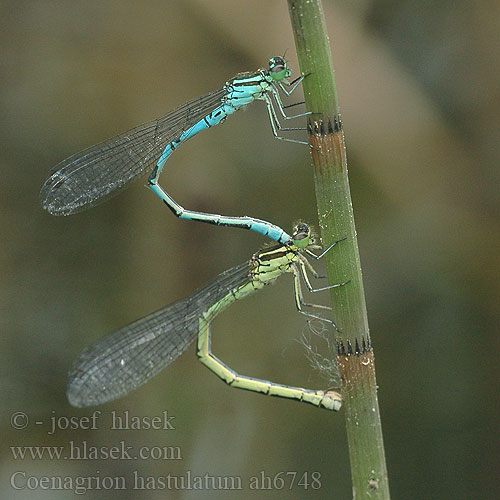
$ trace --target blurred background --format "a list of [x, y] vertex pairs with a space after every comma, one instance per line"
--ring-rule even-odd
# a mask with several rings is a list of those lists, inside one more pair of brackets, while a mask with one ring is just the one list
[[[0, 219], [1, 431], [0, 498], [72, 498], [72, 490], [14, 489], [10, 483], [14, 471], [30, 476], [127, 476], [206, 475], [242, 477], [243, 491], [88, 490], [86, 498], [260, 498], [352, 498], [343, 413], [333, 414], [304, 405], [229, 389], [197, 362], [194, 347], [150, 383], [121, 400], [102, 406], [98, 429], [49, 430], [52, 417], [91, 416], [94, 409], [73, 409], [65, 397], [66, 373], [83, 347], [121, 326], [194, 291], [226, 269], [246, 260], [264, 243], [262, 238], [250, 232], [179, 221], [140, 183], [92, 211], [69, 217], [52, 217], [39, 206], [38, 193], [49, 169], [70, 154], [167, 112], [187, 100], [216, 89], [237, 72], [266, 66], [269, 57], [285, 52], [295, 74], [298, 70], [286, 1], [83, 1], [6, 1], [1, 4], [2, 77], [0, 81]], [[359, 2], [324, 1], [348, 150], [349, 170], [375, 356], [387, 460], [393, 499], [496, 499], [498, 467], [498, 334], [498, 187], [500, 87], [499, 50], [500, 9], [498, 2], [461, 0], [434, 2], [378, 0]], [[167, 164], [160, 182], [184, 207], [231, 215], [253, 215], [289, 229], [299, 218], [317, 224], [308, 148], [273, 140], [264, 104], [258, 102], [180, 148]], [[326, 384], [310, 367], [298, 339], [308, 326], [294, 308], [290, 276], [229, 309], [213, 324], [213, 352], [241, 373], [314, 389]], [[179, 446], [182, 460], [71, 460], [14, 457], [11, 446], [70, 446], [70, 442], [92, 446]], [[122, 414], [175, 416], [175, 430], [110, 431], [111, 411]], [[251, 476], [275, 476], [281, 472], [307, 479], [291, 489], [249, 490]], [[28, 415], [28, 427], [17, 431], [10, 422], [15, 411]], [[320, 472], [321, 488], [311, 489], [312, 472]]]

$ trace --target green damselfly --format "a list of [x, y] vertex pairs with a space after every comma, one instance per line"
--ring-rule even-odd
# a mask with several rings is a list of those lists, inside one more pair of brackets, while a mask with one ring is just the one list
[[307, 270], [319, 277], [306, 256], [316, 259], [320, 258], [339, 242], [334, 243], [318, 256], [312, 251], [321, 248], [315, 244], [308, 225], [302, 223], [296, 227], [289, 243], [273, 246], [255, 253], [249, 261], [223, 272], [212, 282], [189, 297], [169, 305], [108, 335], [85, 349], [76, 360], [68, 376], [68, 399], [72, 405], [80, 407], [101, 404], [120, 397], [141, 386], [176, 359], [197, 338], [197, 354], [201, 362], [230, 386], [256, 392], [300, 401], [331, 410], [338, 410], [341, 405], [341, 396], [335, 390], [311, 390], [283, 385], [238, 374], [213, 355], [210, 346], [210, 322], [232, 303], [245, 297], [273, 282], [282, 274], [292, 273], [294, 279], [295, 301], [298, 310], [308, 317], [329, 322], [336, 328], [332, 321], [304, 310], [304, 306], [329, 310], [326, 306], [305, 303], [302, 294], [302, 282], [311, 293], [345, 285], [349, 281], [314, 289], [309, 279]]

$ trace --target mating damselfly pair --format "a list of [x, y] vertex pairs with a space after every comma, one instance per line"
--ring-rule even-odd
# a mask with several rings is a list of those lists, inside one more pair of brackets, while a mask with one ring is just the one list
[[298, 310], [310, 317], [332, 322], [304, 310], [303, 306], [329, 309], [325, 306], [304, 303], [301, 282], [312, 292], [338, 287], [348, 282], [314, 289], [308, 277], [307, 269], [319, 278], [306, 256], [320, 259], [335, 243], [319, 256], [312, 251], [320, 248], [312, 239], [308, 224], [299, 224], [291, 236], [275, 225], [256, 218], [224, 216], [185, 210], [163, 190], [158, 181], [162, 169], [172, 152], [181, 144], [201, 131], [225, 121], [226, 117], [256, 100], [263, 100], [266, 104], [273, 133], [276, 138], [292, 142], [308, 143], [280, 136], [277, 132], [300, 129], [282, 127], [278, 119], [276, 108], [284, 119], [296, 118], [309, 113], [287, 116], [278, 91], [290, 95], [304, 79], [302, 75], [291, 83], [286, 79], [292, 75], [284, 59], [278, 56], [270, 59], [269, 68], [250, 73], [242, 73], [230, 80], [219, 90], [186, 103], [165, 116], [110, 139], [70, 157], [56, 166], [43, 186], [40, 194], [43, 207], [53, 215], [67, 215], [77, 213], [97, 205], [127, 187], [131, 181], [152, 168], [148, 181], [149, 186], [177, 217], [220, 225], [250, 229], [277, 241], [275, 246], [254, 254], [250, 260], [219, 275], [213, 282], [186, 299], [176, 302], [105, 337], [82, 352], [69, 373], [68, 382], [68, 399], [74, 406], [86, 406], [104, 403], [122, 396], [143, 384], [178, 357], [198, 337], [197, 353], [200, 361], [231, 386], [305, 402], [331, 410], [338, 410], [341, 405], [340, 395], [333, 390], [313, 391], [239, 375], [214, 356], [210, 348], [210, 322], [226, 307], [274, 281], [288, 271], [294, 275], [295, 299]]

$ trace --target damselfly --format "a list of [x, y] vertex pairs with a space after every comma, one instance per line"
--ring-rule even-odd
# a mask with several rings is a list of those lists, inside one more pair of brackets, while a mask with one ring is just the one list
[[54, 168], [42, 187], [40, 195], [42, 206], [52, 215], [68, 215], [86, 210], [117, 194], [128, 186], [130, 182], [150, 170], [148, 185], [172, 211], [179, 218], [253, 230], [281, 243], [289, 242], [290, 236], [280, 228], [265, 221], [249, 217], [234, 217], [186, 210], [164, 191], [158, 182], [161, 171], [167, 160], [176, 148], [199, 132], [223, 122], [231, 114], [256, 100], [263, 100], [266, 104], [273, 134], [276, 138], [290, 142], [307, 143], [278, 135], [280, 131], [301, 130], [297, 128], [285, 128], [280, 125], [277, 109], [284, 119], [298, 118], [309, 113], [303, 113], [287, 116], [281, 99], [279, 91], [289, 96], [302, 81], [303, 75], [291, 82], [286, 79], [292, 75], [283, 56], [270, 58], [268, 69], [260, 69], [254, 72], [241, 73], [228, 81], [221, 89], [186, 103], [161, 118], [148, 122], [69, 157]]
[[123, 396], [141, 386], [175, 360], [197, 338], [197, 354], [201, 362], [225, 382], [233, 387], [270, 395], [296, 400], [331, 410], [338, 410], [341, 405], [341, 396], [333, 390], [309, 390], [298, 387], [292, 387], [238, 374], [213, 355], [210, 346], [210, 324], [217, 315], [234, 302], [240, 300], [274, 281], [284, 273], [293, 273], [296, 308], [308, 317], [329, 322], [336, 328], [332, 321], [304, 310], [304, 306], [323, 309], [329, 307], [303, 302], [302, 281], [310, 292], [316, 292], [345, 285], [349, 281], [314, 289], [308, 277], [307, 270], [319, 277], [305, 255], [318, 260], [339, 242], [334, 243], [318, 256], [312, 250], [322, 248], [314, 244], [308, 224], [299, 224], [295, 229], [290, 242], [257, 252], [249, 261], [223, 272], [211, 283], [187, 298], [169, 305], [110, 334], [86, 348], [80, 355], [69, 372], [67, 395], [71, 404], [80, 407], [101, 404]]

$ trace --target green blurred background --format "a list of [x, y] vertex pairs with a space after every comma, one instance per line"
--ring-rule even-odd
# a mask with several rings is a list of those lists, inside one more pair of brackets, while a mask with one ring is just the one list
[[[50, 416], [90, 416], [93, 409], [71, 409], [65, 397], [66, 374], [74, 358], [91, 341], [174, 300], [185, 297], [225, 269], [249, 258], [264, 242], [257, 234], [177, 220], [141, 183], [96, 209], [73, 217], [55, 218], [42, 211], [37, 195], [49, 169], [71, 153], [167, 112], [187, 100], [215, 89], [239, 71], [265, 66], [269, 57], [286, 51], [293, 70], [298, 71], [286, 2], [183, 1], [45, 1], [8, 1], [1, 4], [2, 76], [0, 81], [1, 307], [1, 498], [72, 499], [72, 491], [14, 490], [9, 483], [13, 471], [25, 471], [27, 476], [149, 476], [204, 474], [242, 477], [244, 491], [88, 491], [86, 499], [131, 498], [352, 498], [343, 413], [332, 414], [308, 406], [229, 389], [197, 362], [193, 348], [152, 382], [123, 399], [103, 406], [99, 429], [50, 432]], [[393, 499], [496, 499], [498, 469], [498, 279], [499, 45], [500, 11], [497, 1], [460, 1], [422, 2], [380, 0], [360, 2], [325, 2], [348, 149], [350, 177], [376, 362], [384, 436]], [[260, 217], [289, 229], [298, 218], [316, 223], [314, 192], [308, 148], [273, 140], [264, 104], [256, 104], [230, 118], [226, 124], [199, 135], [173, 155], [160, 181], [185, 207], [219, 213]], [[325, 383], [311, 369], [297, 340], [308, 325], [294, 309], [290, 276], [227, 311], [214, 324], [213, 351], [238, 371], [290, 384], [321, 388]], [[180, 446], [183, 460], [84, 460], [14, 459], [9, 446], [68, 446], [71, 440], [89, 445]], [[249, 491], [248, 480], [262, 471], [270, 477], [280, 472], [321, 473], [321, 488]], [[111, 410], [138, 415], [174, 415], [176, 430], [110, 431]], [[16, 431], [9, 421], [14, 411], [28, 414], [29, 426]]]

